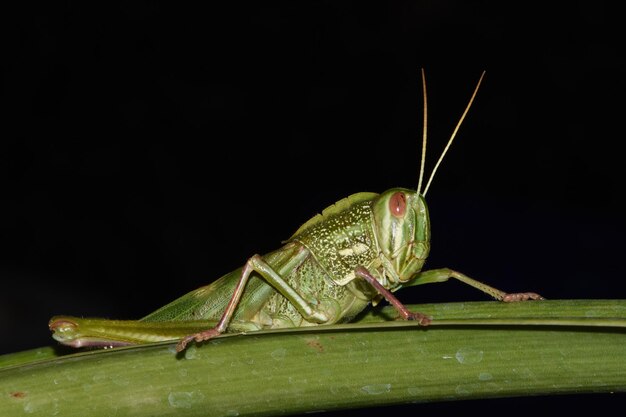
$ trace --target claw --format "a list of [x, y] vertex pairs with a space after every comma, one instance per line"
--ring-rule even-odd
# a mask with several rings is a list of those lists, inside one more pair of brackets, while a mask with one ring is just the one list
[[194, 335], [190, 335], [192, 336], [187, 336], [180, 340], [176, 346], [176, 350], [177, 352], [181, 352], [185, 349], [187, 345], [194, 337]]
[[218, 329], [213, 328], [208, 330], [198, 333], [187, 336], [180, 340], [176, 347], [176, 351], [179, 352], [183, 351], [189, 343], [193, 340], [198, 343], [211, 339], [220, 335], [221, 333]]
[[533, 292], [524, 292], [522, 293], [512, 293], [504, 295], [502, 299], [503, 302], [513, 302], [526, 301], [530, 299], [535, 300], [544, 300], [545, 298], [538, 294]]
[[428, 326], [431, 322], [431, 318], [421, 313], [417, 312], [412, 312], [407, 315], [406, 320], [411, 320], [418, 321], [419, 325], [422, 326]]

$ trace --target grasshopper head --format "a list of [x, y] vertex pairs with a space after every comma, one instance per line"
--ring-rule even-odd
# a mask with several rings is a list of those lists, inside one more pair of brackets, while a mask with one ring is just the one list
[[[424, 197], [430, 186], [438, 168], [456, 135], [475, 98], [485, 73], [483, 72], [470, 99], [468, 104], [433, 169], [425, 186], [422, 189], [426, 151], [427, 102], [426, 97], [426, 81], [423, 69], [422, 76], [424, 111], [422, 152], [419, 179], [416, 191], [400, 188], [391, 189], [383, 193], [373, 201], [373, 208], [376, 237], [381, 251], [385, 259], [383, 267], [386, 271], [385, 275], [396, 288], [403, 283], [411, 280], [415, 274], [420, 271], [429, 253], [430, 239], [430, 228], [428, 210]], [[387, 271], [392, 267], [394, 271]]]
[[428, 210], [424, 197], [415, 191], [401, 188], [394, 188], [383, 193], [373, 202], [373, 210], [376, 234], [380, 249], [385, 257], [389, 260], [401, 282], [409, 281], [415, 273], [420, 271], [428, 255], [430, 244], [430, 228]]

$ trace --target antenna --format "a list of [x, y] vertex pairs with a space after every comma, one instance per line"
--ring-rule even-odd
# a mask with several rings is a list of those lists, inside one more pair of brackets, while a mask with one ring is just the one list
[[419, 194], [422, 186], [425, 164], [425, 160], [427, 141], [427, 96], [426, 85], [425, 72], [423, 68], [421, 68], [422, 85], [423, 97], [423, 136], [421, 158], [419, 177], [417, 189], [417, 193]]
[[425, 196], [431, 184], [435, 174], [438, 168], [451, 145], [475, 98], [476, 96], [486, 71], [483, 71], [468, 104], [465, 109], [454, 130], [444, 150], [438, 160], [430, 176], [426, 186], [422, 195]]

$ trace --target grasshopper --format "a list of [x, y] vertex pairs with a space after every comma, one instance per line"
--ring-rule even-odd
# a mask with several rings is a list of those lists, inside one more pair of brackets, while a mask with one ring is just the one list
[[506, 293], [448, 268], [421, 271], [430, 251], [430, 221], [425, 197], [439, 166], [455, 137], [475, 98], [485, 73], [483, 72], [465, 109], [423, 189], [426, 143], [427, 109], [425, 73], [422, 69], [423, 115], [423, 139], [420, 171], [417, 189], [393, 188], [380, 194], [365, 192], [354, 194], [331, 205], [302, 225], [281, 248], [262, 256], [256, 254], [249, 258], [244, 266], [223, 276], [213, 283], [192, 291], [137, 321], [124, 321], [56, 316], [48, 322], [54, 338], [63, 344], [75, 347], [91, 346], [110, 347], [179, 339], [176, 349], [180, 352], [192, 341], [203, 342], [226, 332], [242, 332], [273, 328], [286, 328], [332, 324], [349, 321], [371, 303], [375, 305], [384, 298], [397, 309], [401, 319], [416, 320], [422, 325], [429, 325], [431, 318], [421, 313], [409, 311], [393, 294], [398, 289], [409, 286], [446, 281], [453, 278], [480, 290], [498, 300], [508, 302], [543, 298], [534, 292]]

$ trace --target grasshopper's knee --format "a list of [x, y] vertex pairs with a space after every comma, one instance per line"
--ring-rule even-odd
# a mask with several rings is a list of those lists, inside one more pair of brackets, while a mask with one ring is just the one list
[[258, 254], [254, 254], [247, 260], [247, 264], [251, 266], [252, 267], [260, 267], [260, 266], [265, 264], [265, 262], [262, 257]]
[[301, 313], [303, 317], [306, 321], [318, 324], [325, 324], [334, 321], [340, 312], [340, 306], [335, 300], [329, 299], [324, 299], [312, 305], [308, 303]]
[[309, 313], [304, 315], [304, 319], [310, 322], [313, 322], [319, 324], [324, 324], [328, 322], [329, 320], [328, 316], [323, 312], [321, 311], [312, 311]]

